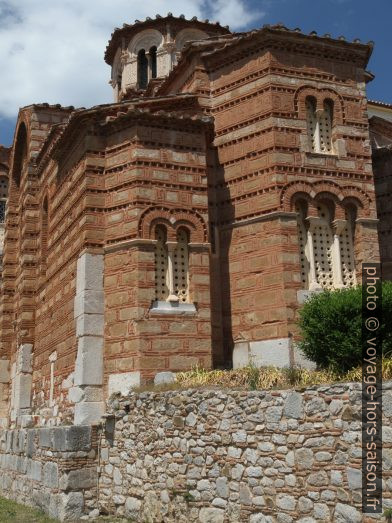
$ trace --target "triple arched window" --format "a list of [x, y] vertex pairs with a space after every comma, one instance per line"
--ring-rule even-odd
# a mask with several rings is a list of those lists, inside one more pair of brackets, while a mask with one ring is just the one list
[[163, 225], [157, 225], [155, 231], [155, 237], [156, 241], [155, 250], [155, 297], [157, 301], [183, 302], [184, 303], [189, 302], [189, 240], [188, 231], [184, 228], [178, 228], [176, 236], [176, 241], [167, 241], [167, 228]]
[[329, 154], [333, 153], [332, 136], [333, 110], [333, 102], [326, 98], [323, 103], [322, 109], [318, 109], [316, 99], [309, 95], [306, 99], [306, 105], [307, 123], [308, 139], [310, 148], [313, 152]]
[[146, 89], [148, 84], [149, 80], [157, 77], [157, 46], [152, 46], [147, 53], [145, 49], [140, 49], [137, 55], [137, 83], [138, 89]]
[[299, 199], [296, 204], [301, 271], [301, 277], [303, 288], [312, 290], [325, 289], [332, 289], [350, 287], [356, 284], [354, 253], [354, 244], [356, 207], [348, 205], [344, 210], [346, 216], [342, 219], [334, 219], [335, 208], [332, 202], [328, 200], [316, 202], [311, 215], [307, 201]]

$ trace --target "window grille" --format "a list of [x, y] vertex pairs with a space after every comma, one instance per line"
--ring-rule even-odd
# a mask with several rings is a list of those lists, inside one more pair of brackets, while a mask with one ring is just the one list
[[320, 134], [320, 151], [326, 153], [332, 153], [332, 143], [331, 139], [332, 129], [332, 104], [328, 101], [324, 101], [324, 109], [323, 113], [319, 116]]
[[329, 154], [333, 152], [332, 143], [333, 106], [331, 101], [329, 100], [324, 101], [324, 110], [319, 113], [316, 113], [316, 100], [312, 97], [308, 97], [306, 100], [307, 128], [309, 144], [311, 150], [317, 153], [322, 153]]
[[177, 235], [177, 246], [174, 255], [173, 265], [174, 287], [174, 294], [178, 297], [180, 302], [188, 302], [188, 261], [189, 257], [188, 248], [188, 239], [187, 232], [183, 229], [179, 229]]
[[350, 209], [351, 210], [346, 210], [346, 216], [347, 224], [341, 233], [340, 238], [340, 245], [342, 265], [342, 270], [343, 282], [346, 287], [350, 287], [356, 285], [356, 280], [354, 256], [354, 233], [355, 215], [355, 211]]
[[308, 136], [310, 146], [313, 151], [317, 151], [317, 144], [316, 133], [318, 124], [316, 114], [316, 100], [312, 97], [308, 97], [306, 100], [307, 122]]
[[4, 223], [5, 221], [6, 203], [6, 201], [4, 200], [0, 200], [0, 223]]
[[301, 274], [301, 280], [304, 288], [308, 288], [309, 284], [309, 263], [308, 258], [306, 253], [307, 239], [307, 232], [305, 224], [306, 212], [305, 206], [301, 203], [297, 203], [296, 207], [296, 211], [298, 214], [297, 226], [298, 228], [298, 236], [300, 256]]
[[163, 301], [167, 299], [169, 295], [169, 291], [167, 283], [168, 257], [168, 250], [166, 244], [166, 239], [167, 237], [165, 228], [161, 226], [157, 226], [156, 231], [156, 239], [157, 241], [155, 249], [155, 279], [156, 299]]

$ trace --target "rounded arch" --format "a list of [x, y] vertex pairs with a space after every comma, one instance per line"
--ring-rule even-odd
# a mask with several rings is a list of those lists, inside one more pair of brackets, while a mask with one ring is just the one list
[[295, 198], [297, 194], [301, 194], [306, 197], [309, 201], [313, 198], [315, 194], [313, 190], [313, 185], [309, 182], [302, 181], [304, 182], [292, 182], [288, 184], [282, 188], [280, 198], [281, 206], [285, 212], [289, 212], [293, 211], [295, 204]]
[[155, 29], [148, 29], [137, 34], [130, 42], [128, 46], [128, 50], [131, 56], [137, 57], [139, 51], [144, 50], [146, 53], [152, 47], [156, 47], [158, 50], [163, 44], [164, 38], [161, 32]]
[[146, 210], [140, 217], [138, 227], [140, 237], [147, 239], [154, 239], [155, 227], [158, 223], [163, 224], [168, 228], [168, 241], [175, 241], [176, 237], [176, 232], [179, 227], [188, 227], [190, 234], [190, 242], [197, 243], [202, 243], [207, 242], [207, 228], [204, 220], [199, 214], [194, 212], [181, 210], [154, 207]]
[[345, 123], [344, 118], [344, 113], [343, 108], [344, 106], [342, 97], [338, 93], [331, 89], [327, 88], [319, 88], [309, 85], [305, 85], [298, 88], [294, 96], [294, 106], [299, 118], [305, 120], [307, 116], [306, 107], [306, 102], [308, 98], [314, 98], [316, 101], [316, 110], [324, 110], [324, 104], [327, 100], [332, 105], [333, 109], [333, 123], [340, 125]]
[[181, 51], [187, 42], [198, 40], [202, 40], [208, 38], [208, 34], [201, 30], [192, 28], [185, 28], [180, 31], [177, 35], [175, 39], [175, 46], [177, 52]]
[[18, 130], [16, 136], [15, 149], [13, 159], [13, 164], [11, 173], [11, 177], [17, 187], [21, 186], [20, 185], [21, 177], [23, 167], [27, 158], [28, 151], [27, 142], [27, 129], [25, 123], [21, 122], [19, 125]]
[[370, 216], [371, 210], [375, 210], [375, 203], [373, 199], [364, 191], [356, 187], [352, 186], [345, 186], [342, 188], [343, 196], [343, 204], [348, 203], [352, 203], [357, 206], [357, 213], [358, 218], [363, 218]]

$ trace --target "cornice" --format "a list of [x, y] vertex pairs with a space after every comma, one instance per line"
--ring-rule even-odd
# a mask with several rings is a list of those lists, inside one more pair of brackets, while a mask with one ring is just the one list
[[112, 65], [117, 49], [126, 47], [134, 35], [142, 30], [153, 28], [166, 32], [169, 23], [172, 35], [183, 28], [190, 27], [200, 29], [210, 34], [227, 34], [231, 32], [228, 27], [222, 27], [219, 22], [212, 23], [208, 20], [198, 20], [197, 16], [187, 20], [183, 14], [178, 17], [174, 17], [171, 12], [165, 16], [156, 15], [155, 19], [148, 17], [143, 21], [137, 20], [132, 24], [123, 24], [122, 28], [115, 28], [107, 45], [104, 57], [105, 61], [108, 65]]

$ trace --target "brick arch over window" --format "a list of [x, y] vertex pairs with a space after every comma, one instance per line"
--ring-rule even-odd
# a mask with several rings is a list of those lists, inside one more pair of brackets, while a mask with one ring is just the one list
[[294, 96], [294, 107], [299, 119], [306, 120], [307, 116], [306, 102], [307, 98], [314, 98], [316, 102], [316, 111], [323, 111], [325, 108], [323, 104], [329, 100], [333, 105], [333, 124], [341, 125], [345, 123], [344, 106], [342, 98], [334, 90], [323, 88], [324, 89], [319, 89], [313, 86], [301, 86], [296, 92]]
[[171, 210], [164, 208], [150, 208], [143, 213], [139, 221], [138, 229], [140, 237], [148, 239], [153, 239], [155, 225], [159, 223], [164, 224], [168, 227], [168, 241], [175, 241], [178, 228], [183, 227], [188, 229], [191, 243], [203, 243], [207, 242], [207, 228], [205, 222], [201, 216], [197, 213], [180, 210]]
[[295, 201], [296, 195], [302, 193], [307, 194], [310, 199], [313, 199], [322, 193], [333, 195], [340, 204], [347, 199], [351, 199], [354, 204], [358, 207], [358, 218], [369, 217], [371, 210], [375, 210], [375, 204], [373, 200], [365, 191], [353, 186], [339, 186], [333, 182], [321, 181], [313, 183], [302, 181], [304, 182], [292, 182], [286, 185], [281, 191], [280, 201], [282, 210], [288, 212], [292, 212], [295, 206]]
[[342, 190], [344, 198], [344, 202], [351, 202], [357, 205], [358, 218], [362, 218], [369, 217], [370, 213], [376, 209], [375, 202], [366, 192], [356, 187], [350, 186], [343, 186]]

